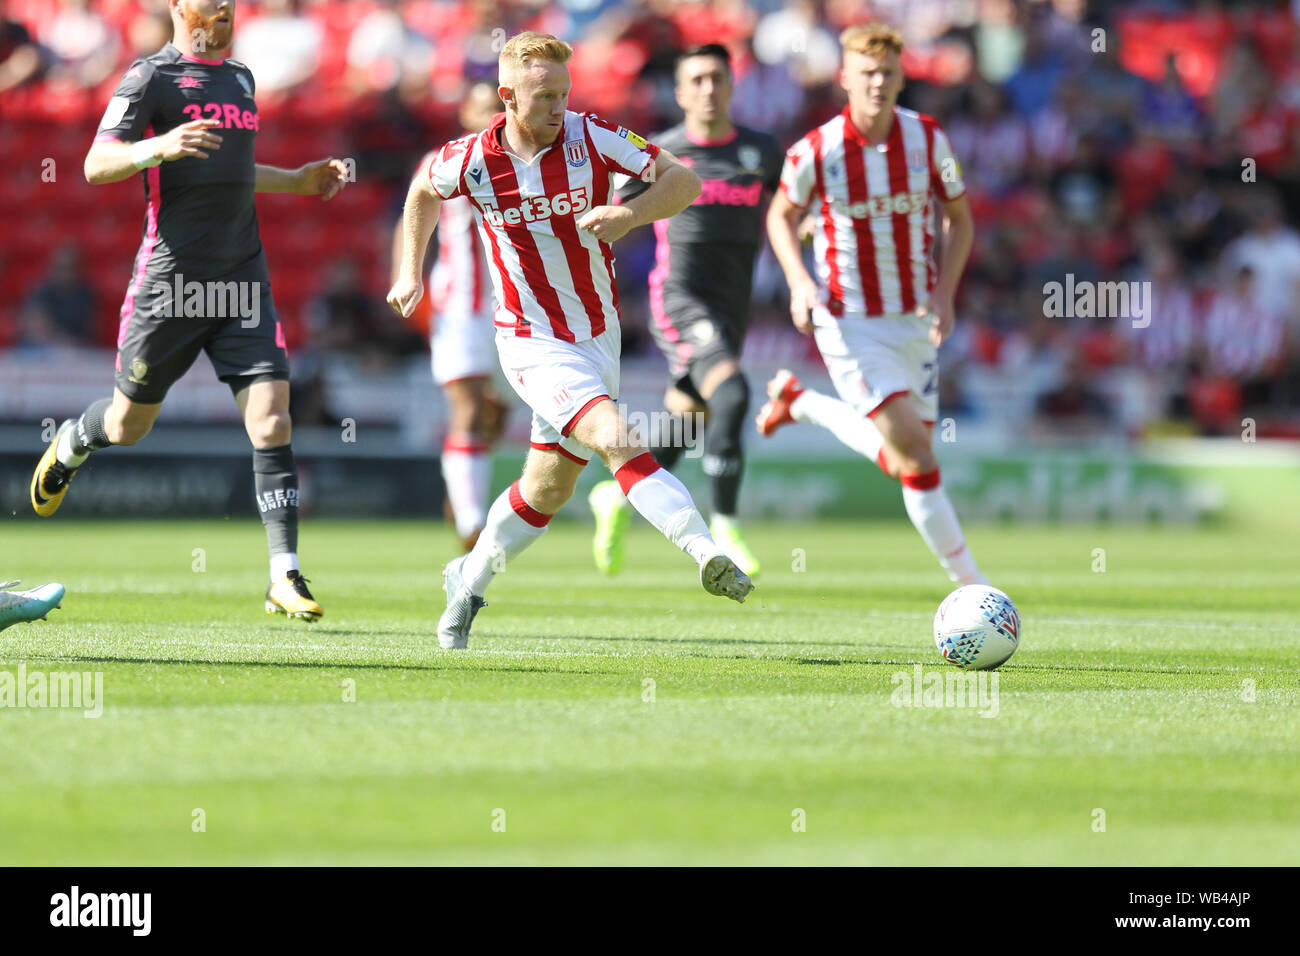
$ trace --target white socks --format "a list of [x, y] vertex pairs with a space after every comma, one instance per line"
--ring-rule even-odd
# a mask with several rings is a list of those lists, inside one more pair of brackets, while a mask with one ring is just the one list
[[444, 444], [441, 459], [441, 468], [457, 532], [460, 537], [466, 538], [484, 526], [487, 516], [487, 502], [491, 472], [491, 456], [487, 445], [449, 437]]
[[298, 557], [296, 552], [283, 552], [270, 555], [270, 576], [272, 581], [278, 580], [286, 575], [290, 571], [299, 569]]
[[814, 423], [828, 429], [844, 444], [875, 463], [885, 442], [883, 437], [872, 421], [845, 402], [806, 388], [790, 405], [791, 416], [798, 421]]
[[497, 573], [505, 569], [506, 563], [527, 548], [544, 533], [552, 516], [542, 514], [531, 507], [523, 497], [517, 480], [498, 496], [488, 511], [482, 533], [462, 566], [462, 575], [471, 592], [481, 597]]
[[646, 452], [627, 462], [615, 471], [615, 477], [631, 505], [671, 542], [701, 565], [720, 552], [685, 486], [670, 472], [659, 465], [651, 453]]
[[79, 468], [89, 456], [89, 453], [81, 454], [75, 453], [72, 446], [72, 440], [76, 427], [66, 429], [60, 436], [56, 449], [56, 459], [68, 468]]
[[965, 544], [963, 533], [952, 505], [939, 481], [939, 470], [924, 474], [902, 476], [904, 504], [910, 519], [952, 581], [962, 584], [988, 584]]

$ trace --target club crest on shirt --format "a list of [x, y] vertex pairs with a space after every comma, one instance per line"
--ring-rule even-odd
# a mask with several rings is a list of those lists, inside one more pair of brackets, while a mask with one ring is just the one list
[[588, 157], [584, 140], [572, 140], [565, 143], [565, 152], [568, 165], [576, 168], [584, 165], [588, 162]]
[[240, 73], [236, 73], [236, 78], [241, 87], [244, 91], [246, 97], [253, 98], [252, 86], [247, 77]]
[[908, 150], [906, 154], [907, 165], [910, 172], [918, 173], [926, 171], [926, 163], [925, 150], [918, 148]]
[[750, 145], [744, 145], [739, 147], [737, 155], [740, 163], [745, 172], [753, 174], [759, 171], [759, 166], [761, 162], [761, 152], [758, 147]]

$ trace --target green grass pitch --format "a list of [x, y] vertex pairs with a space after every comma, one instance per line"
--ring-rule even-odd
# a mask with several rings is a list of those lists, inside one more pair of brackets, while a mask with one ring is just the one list
[[1017, 600], [1024, 621], [1021, 650], [999, 673], [997, 716], [969, 707], [898, 707], [896, 689], [917, 663], [944, 674], [930, 635], [932, 614], [949, 587], [907, 523], [753, 525], [749, 538], [767, 566], [746, 606], [705, 596], [688, 561], [642, 524], [633, 527], [627, 570], [611, 581], [591, 568], [587, 526], [561, 522], [494, 583], [467, 652], [436, 647], [440, 564], [455, 553], [448, 529], [428, 522], [304, 522], [304, 567], [327, 615], [313, 627], [263, 614], [264, 536], [255, 518], [221, 522], [8, 522], [0, 575], [65, 582], [70, 592], [50, 620], [0, 632], [0, 670], [103, 672], [104, 715], [92, 720], [73, 710], [0, 709], [0, 864], [666, 863], [699, 864], [1300, 864], [1300, 671], [1297, 666], [1300, 542], [1279, 532], [1099, 527], [971, 527], [970, 542], [984, 569]]

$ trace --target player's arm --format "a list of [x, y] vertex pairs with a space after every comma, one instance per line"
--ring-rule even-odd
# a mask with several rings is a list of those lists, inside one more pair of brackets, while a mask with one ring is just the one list
[[811, 312], [818, 300], [817, 284], [804, 265], [798, 233], [798, 224], [805, 211], [791, 201], [784, 190], [778, 190], [774, 195], [768, 209], [766, 222], [770, 245], [783, 271], [790, 290], [790, 305], [792, 321], [799, 332], [808, 333], [812, 330]]
[[660, 148], [655, 158], [654, 180], [646, 189], [619, 205], [604, 205], [591, 208], [577, 223], [578, 228], [589, 231], [603, 241], [612, 242], [620, 238], [633, 228], [675, 215], [689, 206], [699, 195], [702, 189], [701, 180], [695, 172], [684, 165], [668, 151]]
[[160, 136], [129, 142], [98, 136], [85, 158], [83, 169], [87, 182], [93, 185], [107, 184], [124, 180], [144, 169], [185, 157], [209, 158], [210, 152], [220, 148], [222, 136], [212, 131], [220, 122], [214, 119], [199, 119], [185, 123]]
[[438, 219], [443, 198], [436, 191], [429, 177], [422, 171], [413, 178], [408, 192], [400, 225], [400, 252], [397, 257], [397, 276], [387, 296], [387, 303], [405, 318], [410, 316], [423, 295], [422, 276], [425, 254]]
[[261, 164], [256, 165], [255, 192], [292, 193], [302, 195], [320, 195], [323, 202], [328, 200], [341, 191], [349, 180], [347, 166], [341, 161], [331, 157], [293, 169], [289, 169]]
[[929, 335], [932, 342], [938, 347], [951, 333], [955, 323], [955, 294], [972, 247], [974, 235], [974, 223], [968, 200], [964, 194], [955, 199], [939, 201], [943, 221], [943, 238], [940, 271], [930, 304], [933, 321]]

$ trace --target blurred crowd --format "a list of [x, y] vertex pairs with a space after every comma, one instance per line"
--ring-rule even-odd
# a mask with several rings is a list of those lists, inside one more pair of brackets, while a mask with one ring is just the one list
[[[291, 121], [298, 162], [327, 151], [356, 158], [359, 181], [383, 196], [354, 210], [352, 227], [375, 251], [322, 248], [311, 281], [290, 282], [281, 307], [308, 364], [323, 355], [363, 353], [378, 365], [418, 352], [422, 343], [383, 309], [388, 235], [411, 170], [424, 150], [456, 135], [455, 107], [470, 81], [495, 77], [497, 52], [507, 36], [526, 28], [557, 34], [575, 45], [572, 104], [649, 133], [678, 122], [671, 72], [677, 51], [702, 42], [724, 42], [734, 53], [736, 121], [775, 133], [786, 145], [843, 108], [836, 82], [839, 30], [852, 23], [885, 18], [904, 33], [907, 82], [901, 104], [939, 117], [962, 164], [979, 232], [958, 303], [959, 333], [944, 350], [946, 400], [950, 409], [979, 413], [979, 397], [962, 388], [972, 368], [1027, 384], [1042, 427], [1078, 432], [1113, 429], [1121, 420], [1112, 384], [1136, 376], [1149, 386], [1156, 426], [1227, 435], [1252, 415], [1262, 433], [1300, 437], [1300, 84], [1300, 0], [1103, 2], [1080, 0], [538, 0], [240, 1], [234, 55], [255, 71], [261, 112]], [[164, 0], [0, 0], [0, 117], [13, 122], [73, 124], [85, 144], [126, 63], [161, 46], [171, 35]], [[94, 341], [104, 327], [92, 314], [117, 309], [82, 273], [75, 244], [50, 250], [44, 275], [23, 292], [10, 346]], [[1048, 317], [1044, 286], [1069, 276], [1075, 283], [1120, 280], [1151, 284], [1150, 319]], [[619, 243], [627, 350], [645, 347], [645, 278], [651, 263], [650, 237], [642, 233]], [[763, 258], [755, 296], [758, 324], [786, 323], [783, 282], [769, 257]], [[292, 223], [297, 205], [262, 211], [264, 231], [279, 214]]]

